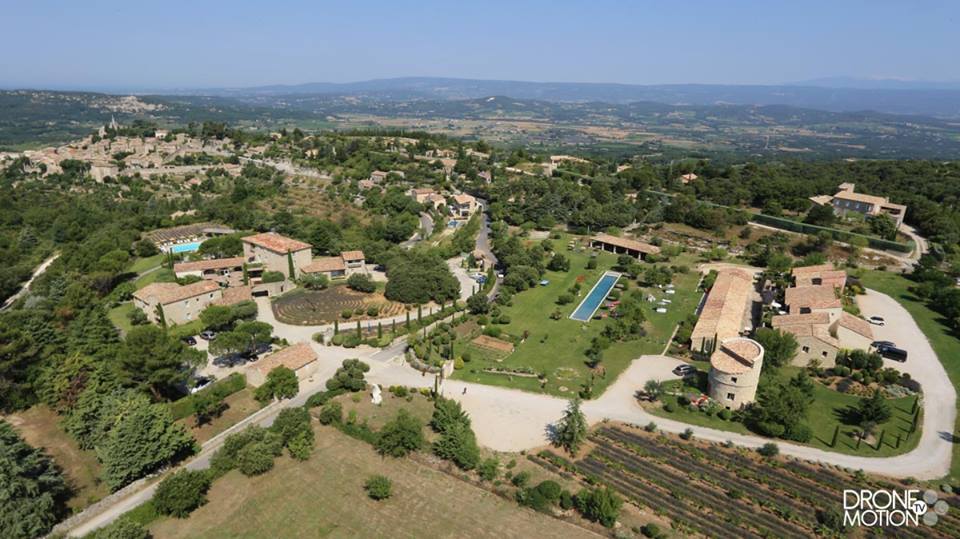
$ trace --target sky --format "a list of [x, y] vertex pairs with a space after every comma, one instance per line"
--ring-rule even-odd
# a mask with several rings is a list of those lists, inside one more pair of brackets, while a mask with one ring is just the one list
[[485, 79], [653, 84], [673, 83], [778, 84], [828, 77], [880, 78], [945, 81], [960, 81], [960, 0], [811, 0], [511, 1], [357, 0], [193, 1], [0, 0], [0, 87], [68, 89], [155, 89], [234, 87], [315, 82], [345, 82], [407, 76], [430, 76]]

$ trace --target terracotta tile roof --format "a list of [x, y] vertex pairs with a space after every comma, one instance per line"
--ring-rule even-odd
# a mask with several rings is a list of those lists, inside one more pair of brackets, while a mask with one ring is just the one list
[[732, 374], [740, 374], [748, 372], [754, 368], [758, 359], [761, 359], [762, 347], [755, 341], [748, 338], [738, 337], [722, 341], [710, 359], [711, 367], [723, 373]]
[[174, 272], [177, 273], [195, 271], [203, 271], [217, 269], [224, 269], [229, 268], [242, 267], [244, 261], [243, 257], [234, 257], [232, 258], [227, 258], [204, 260], [178, 263], [174, 265]]
[[290, 238], [281, 235], [273, 232], [266, 232], [242, 238], [242, 241], [256, 245], [277, 253], [285, 254], [311, 248], [310, 244]]
[[349, 262], [353, 261], [364, 260], [365, 258], [363, 251], [359, 250], [355, 250], [351, 251], [345, 251], [341, 253], [342, 260]]
[[252, 288], [251, 284], [246, 286], [231, 287], [223, 290], [221, 299], [214, 301], [215, 304], [220, 305], [233, 305], [245, 301], [253, 300], [252, 293]]
[[792, 334], [797, 337], [811, 337], [822, 341], [836, 348], [840, 347], [839, 341], [829, 333], [829, 314], [824, 311], [805, 314], [797, 314], [776, 316], [772, 320], [772, 326], [784, 332]]
[[162, 305], [168, 304], [187, 299], [204, 294], [221, 290], [218, 284], [208, 280], [181, 286], [175, 283], [152, 283], [134, 292], [133, 296], [145, 302], [152, 302], [154, 298]]
[[799, 267], [793, 269], [792, 274], [795, 280], [796, 286], [814, 286], [814, 279], [820, 279], [823, 286], [828, 286], [842, 289], [845, 287], [847, 275], [844, 270], [836, 269], [830, 264], [822, 264], [822, 265]]
[[752, 275], [745, 271], [733, 268], [727, 268], [719, 271], [713, 286], [709, 292], [691, 336], [691, 342], [698, 346], [703, 340], [724, 339], [738, 336], [742, 328], [743, 320], [749, 309], [751, 296], [754, 290]]
[[888, 203], [888, 198], [847, 191], [840, 191], [834, 195], [834, 199], [847, 200], [872, 204], [875, 206], [880, 206]]
[[265, 376], [273, 369], [279, 366], [283, 366], [296, 371], [317, 360], [318, 356], [309, 343], [299, 343], [273, 353], [247, 368], [257, 370]]
[[820, 309], [825, 309], [838, 308], [842, 306], [842, 302], [837, 296], [833, 286], [802, 286], [787, 288], [785, 292], [785, 302], [788, 306], [790, 310], [796, 314], [801, 308]]
[[455, 202], [459, 205], [469, 205], [475, 203], [476, 199], [472, 196], [468, 194], [457, 194], [452, 197]]
[[787, 326], [792, 326], [818, 324], [830, 325], [829, 313], [822, 311], [818, 312], [803, 314], [794, 314], [774, 316], [771, 322], [773, 328], [783, 328]]
[[867, 321], [846, 312], [842, 312], [840, 317], [837, 322], [838, 325], [871, 340], [874, 338], [871, 326]]
[[591, 241], [599, 242], [627, 249], [635, 250], [642, 253], [649, 254], [658, 254], [661, 248], [637, 240], [613, 236], [605, 233], [601, 233], [594, 236]]
[[334, 271], [345, 271], [346, 267], [343, 257], [324, 257], [322, 258], [316, 258], [309, 264], [303, 267], [302, 271], [306, 273], [331, 272]]

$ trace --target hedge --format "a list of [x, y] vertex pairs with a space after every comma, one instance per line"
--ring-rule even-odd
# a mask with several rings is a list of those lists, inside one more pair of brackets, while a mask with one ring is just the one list
[[808, 224], [788, 219], [758, 213], [750, 215], [750, 220], [757, 223], [789, 231], [807, 234], [816, 234], [823, 231], [828, 232], [834, 240], [850, 243], [848, 242], [855, 237], [860, 237], [865, 239], [870, 247], [881, 250], [891, 250], [906, 253], [910, 253], [914, 247], [910, 244], [891, 241], [837, 229]]
[[[864, 235], [838, 229], [813, 225], [784, 218], [772, 216], [760, 213], [754, 213], [741, 209], [717, 204], [707, 201], [697, 201], [703, 204], [714, 207], [732, 210], [745, 211], [750, 221], [780, 229], [805, 234], [816, 234], [822, 231], [828, 232], [834, 240], [848, 243], [853, 237], [863, 237], [871, 248], [882, 250], [890, 250], [909, 254], [913, 249], [912, 243], [902, 243]], [[674, 194], [656, 191], [647, 190], [646, 193], [659, 197], [663, 203], [675, 197]]]
[[236, 372], [223, 379], [215, 382], [208, 387], [194, 394], [182, 398], [169, 404], [169, 408], [174, 420], [182, 419], [193, 414], [193, 399], [198, 395], [212, 393], [219, 399], [225, 398], [246, 388], [246, 377], [241, 373]]

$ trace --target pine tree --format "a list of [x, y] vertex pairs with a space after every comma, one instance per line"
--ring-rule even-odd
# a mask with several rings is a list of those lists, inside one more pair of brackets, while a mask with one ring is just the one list
[[574, 398], [570, 402], [564, 416], [556, 425], [554, 435], [554, 444], [567, 450], [569, 453], [574, 454], [579, 450], [586, 437], [587, 431], [587, 422], [585, 417], [580, 408], [581, 403], [579, 398]]

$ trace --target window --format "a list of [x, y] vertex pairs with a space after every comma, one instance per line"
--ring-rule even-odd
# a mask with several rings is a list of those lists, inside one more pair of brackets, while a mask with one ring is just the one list
[[823, 352], [822, 350], [822, 357], [826, 358], [827, 356], [828, 358], [828, 351], [824, 350]]
[[725, 397], [729, 400], [734, 400], [735, 398], [735, 394], [733, 393], [728, 393]]
[[732, 377], [731, 380], [732, 383], [736, 383], [738, 379], [737, 377]]
[[803, 346], [802, 348], [802, 352], [807, 353], [809, 353], [810, 350], [808, 346]]

